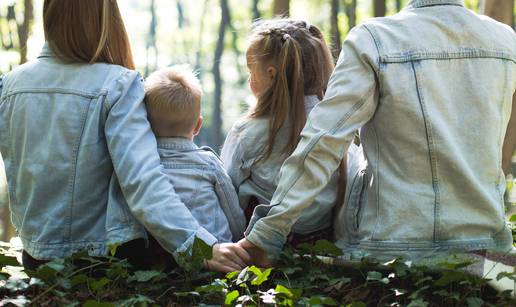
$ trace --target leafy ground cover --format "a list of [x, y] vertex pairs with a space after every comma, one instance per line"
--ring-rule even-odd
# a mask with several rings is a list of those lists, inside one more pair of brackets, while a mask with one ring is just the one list
[[[0, 242], [0, 306], [74, 306], [97, 307], [124, 306], [262, 306], [270, 305], [283, 306], [348, 306], [352, 307], [375, 306], [470, 306], [516, 306], [516, 300], [509, 289], [501, 292], [491, 288], [487, 277], [467, 273], [478, 259], [467, 254], [454, 254], [415, 263], [398, 258], [382, 264], [369, 258], [354, 262], [340, 262], [340, 265], [330, 264], [342, 252], [329, 241], [319, 241], [314, 245], [302, 244], [294, 248], [286, 247], [275, 267], [265, 269], [252, 266], [241, 271], [224, 274], [211, 273], [202, 269], [203, 262], [211, 257], [211, 248], [200, 240], [196, 240], [191, 251], [184, 253], [179, 260], [181, 267], [169, 272], [160, 268], [144, 271], [133, 269], [128, 262], [114, 257], [94, 258], [83, 252], [64, 259], [55, 260], [41, 267], [36, 271], [25, 271], [19, 262], [21, 255], [21, 245]], [[501, 272], [495, 278], [516, 281], [516, 272]], [[516, 222], [515, 214], [508, 221]], [[116, 250], [114, 245], [111, 249], [112, 256]], [[516, 235], [514, 226], [512, 236]]]
[[[378, 263], [367, 259], [344, 266], [327, 265], [322, 256], [337, 256], [341, 252], [328, 241], [319, 241], [314, 246], [302, 245], [295, 249], [287, 248], [275, 268], [263, 269], [254, 266], [224, 275], [206, 272], [200, 269], [204, 258], [210, 257], [210, 250], [199, 241], [196, 246], [184, 269], [179, 269], [166, 273], [161, 270], [134, 271], [127, 262], [108, 257], [102, 259], [89, 257], [86, 253], [79, 253], [67, 258], [54, 261], [33, 272], [24, 272], [16, 258], [20, 252], [8, 244], [3, 244], [0, 255], [0, 265], [4, 268], [0, 274], [0, 305], [65, 306], [107, 307], [112, 306], [188, 306], [205, 305], [262, 306], [266, 305], [289, 306], [432, 306], [515, 306], [516, 302], [508, 291], [499, 293], [489, 286], [486, 279], [470, 275], [461, 270], [471, 264], [472, 260], [466, 256], [453, 254], [430, 265], [417, 265], [398, 259], [385, 263]], [[505, 273], [497, 277], [515, 280], [515, 274]]]

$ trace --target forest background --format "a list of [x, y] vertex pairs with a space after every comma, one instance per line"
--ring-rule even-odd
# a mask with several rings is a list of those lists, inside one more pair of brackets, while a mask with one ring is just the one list
[[[248, 74], [245, 56], [248, 34], [254, 20], [285, 16], [306, 20], [320, 28], [323, 32], [335, 58], [339, 56], [341, 43], [351, 28], [368, 18], [395, 14], [407, 4], [407, 0], [130, 0], [118, 0], [119, 5], [129, 34], [138, 71], [145, 77], [154, 70], [176, 64], [188, 63], [197, 71], [203, 87], [202, 113], [206, 123], [196, 141], [197, 145], [206, 145], [219, 150], [224, 140], [225, 134], [234, 122], [251, 108], [256, 101], [247, 87]], [[0, 74], [6, 73], [17, 66], [37, 57], [44, 43], [42, 20], [43, 0], [0, 0]], [[465, 7], [489, 16], [514, 27], [515, 0], [465, 0]], [[0, 152], [0, 209], [1, 213], [0, 239], [7, 241], [14, 235], [9, 219], [5, 176]]]

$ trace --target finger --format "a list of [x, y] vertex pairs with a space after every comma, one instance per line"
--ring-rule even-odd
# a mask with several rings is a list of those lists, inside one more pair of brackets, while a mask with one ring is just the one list
[[241, 260], [242, 260], [247, 264], [251, 264], [252, 262], [252, 258], [248, 251], [243, 248], [243, 247], [236, 245], [232, 247], [233, 248], [235, 252]]
[[241, 269], [247, 266], [245, 261], [241, 259], [237, 253], [236, 254], [236, 249], [232, 248], [229, 248], [227, 254], [226, 252], [224, 256], [228, 259], [227, 260], [239, 266], [239, 269]]
[[206, 262], [206, 268], [210, 271], [214, 271], [226, 273], [239, 270], [235, 264], [231, 263], [222, 263], [217, 261], [211, 260], [210, 260]]

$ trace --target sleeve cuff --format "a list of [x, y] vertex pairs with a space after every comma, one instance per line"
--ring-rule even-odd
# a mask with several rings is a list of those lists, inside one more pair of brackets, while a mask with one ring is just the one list
[[190, 252], [196, 237], [200, 239], [206, 243], [207, 245], [211, 246], [215, 245], [218, 241], [213, 235], [204, 228], [200, 227], [196, 233], [192, 236], [181, 246], [172, 253], [173, 256], [177, 261], [180, 254], [180, 253], [184, 253], [186, 251], [190, 250]]
[[273, 258], [277, 258], [281, 252], [286, 241], [286, 237], [274, 230], [268, 227], [260, 221], [259, 221], [254, 224], [253, 228], [246, 231], [246, 239], [266, 252]]

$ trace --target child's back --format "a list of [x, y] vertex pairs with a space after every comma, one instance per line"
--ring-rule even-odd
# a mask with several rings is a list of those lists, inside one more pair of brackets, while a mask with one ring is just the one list
[[231, 242], [238, 239], [242, 236], [245, 226], [245, 221], [234, 189], [230, 179], [226, 173], [218, 156], [207, 147], [200, 148], [192, 141], [186, 138], [174, 137], [172, 138], [158, 138], [158, 151], [167, 176], [174, 187], [176, 192], [198, 222], [220, 242]]
[[[238, 197], [242, 207], [247, 207], [252, 197], [256, 197], [259, 204], [269, 204], [278, 184], [279, 171], [283, 163], [288, 156], [284, 150], [288, 137], [289, 126], [285, 125], [279, 132], [276, 137], [271, 155], [266, 159], [257, 162], [268, 140], [269, 118], [244, 118], [235, 124], [228, 135], [221, 154], [222, 159], [234, 186], [238, 188]], [[302, 234], [308, 234], [331, 227], [332, 223], [332, 210], [337, 200], [338, 180], [338, 173], [335, 173], [327, 186], [315, 199], [312, 206], [305, 210], [292, 228], [292, 232]], [[307, 114], [319, 101], [318, 96], [305, 96], [305, 103]]]
[[202, 90], [199, 81], [188, 67], [180, 65], [153, 73], [146, 81], [146, 104], [150, 123], [158, 141], [158, 149], [161, 161], [166, 173], [176, 192], [200, 225], [212, 235], [211, 240], [217, 239], [219, 243], [230, 242], [241, 238], [245, 229], [245, 218], [239, 204], [235, 190], [218, 157], [210, 148], [198, 148], [193, 141], [194, 136], [198, 134], [202, 126], [201, 105]]

